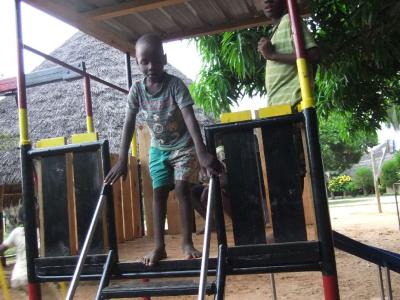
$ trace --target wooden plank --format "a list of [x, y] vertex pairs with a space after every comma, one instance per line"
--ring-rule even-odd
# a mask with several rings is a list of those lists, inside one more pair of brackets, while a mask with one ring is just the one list
[[259, 175], [257, 171], [257, 160], [255, 148], [255, 139], [253, 130], [244, 130], [237, 132], [223, 134], [223, 143], [225, 152], [228, 184], [228, 191], [231, 201], [232, 217], [232, 221], [235, 245], [257, 244], [266, 243], [266, 239], [262, 206], [261, 202], [262, 200]]
[[123, 222], [124, 236], [124, 240], [127, 241], [133, 240], [133, 218], [132, 203], [131, 196], [130, 177], [129, 179], [130, 174], [128, 173], [126, 180], [121, 180], [122, 202]]
[[[99, 197], [103, 182], [101, 174], [100, 154], [97, 152], [89, 152], [73, 153], [73, 162], [76, 212], [77, 224], [78, 248], [81, 249], [92, 219]], [[89, 252], [90, 254], [103, 253], [104, 249], [103, 224], [103, 220], [100, 218], [94, 233], [92, 243]]]
[[47, 13], [53, 16], [98, 39], [125, 53], [130, 53], [134, 54], [134, 47], [130, 39], [131, 38], [126, 38], [118, 32], [109, 27], [104, 24], [100, 24], [77, 12], [72, 5], [64, 1], [42, 0], [25, 0], [26, 3]]
[[67, 195], [68, 208], [69, 226], [69, 236], [71, 255], [77, 255], [78, 253], [77, 223], [76, 216], [75, 198], [73, 177], [72, 154], [73, 153], [66, 153], [66, 173]]
[[265, 155], [263, 142], [262, 133], [260, 128], [256, 128], [256, 133], [258, 140], [260, 155], [261, 162], [262, 174], [265, 192], [265, 204], [267, 208], [267, 213], [268, 213], [266, 217], [267, 225], [271, 227], [271, 210], [269, 192], [268, 181], [266, 167]]
[[150, 136], [148, 128], [145, 126], [139, 126], [137, 131], [138, 135], [139, 145], [139, 157], [141, 165], [142, 191], [143, 195], [143, 199], [145, 218], [146, 236], [153, 236], [153, 223], [152, 208], [153, 194], [152, 183], [149, 171], [149, 158]]
[[[112, 188], [113, 192], [114, 210], [115, 218], [116, 238], [118, 243], [120, 243], [124, 241], [123, 227], [123, 222], [122, 201], [121, 185], [120, 180], [119, 178], [119, 180], [113, 184]], [[111, 166], [115, 165], [116, 161], [118, 160], [118, 156], [114, 154], [111, 154]]]
[[282, 242], [303, 241], [307, 239], [301, 189], [299, 178], [300, 166], [297, 151], [297, 146], [294, 140], [294, 124], [289, 124], [262, 128], [262, 132], [264, 147], [271, 207], [272, 215], [272, 221], [274, 236], [276, 242]]
[[97, 21], [103, 21], [108, 19], [115, 18], [128, 15], [140, 13], [147, 11], [178, 4], [188, 1], [189, 0], [138, 0], [134, 1], [130, 1], [115, 5], [111, 5], [86, 12], [83, 15]]
[[[2, 243], [4, 239], [4, 231], [3, 214], [3, 210], [4, 198], [4, 194], [5, 186], [4, 185], [0, 185], [0, 221], [0, 243]], [[4, 263], [5, 261], [0, 262], [0, 263]]]
[[130, 169], [129, 173], [129, 177], [131, 184], [131, 198], [132, 202], [133, 224], [133, 233], [134, 237], [142, 237], [141, 210], [141, 206], [140, 204], [141, 200], [139, 188], [139, 181], [138, 166], [136, 157], [130, 156], [130, 160], [129, 167]]
[[67, 182], [66, 159], [64, 155], [62, 156], [53, 156], [40, 158], [40, 166], [37, 170], [38, 178], [38, 193], [40, 209], [40, 227], [42, 235], [41, 247], [41, 254], [46, 257], [55, 256], [65, 256], [71, 254], [70, 247], [70, 242], [68, 210], [67, 187]]
[[181, 224], [179, 208], [179, 203], [174, 191], [170, 191], [167, 203], [167, 220], [168, 228], [167, 233], [172, 235], [181, 233]]

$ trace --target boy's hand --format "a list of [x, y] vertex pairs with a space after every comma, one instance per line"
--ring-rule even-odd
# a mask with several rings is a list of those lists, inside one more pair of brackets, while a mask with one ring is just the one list
[[201, 151], [203, 152], [198, 153], [198, 157], [199, 161], [201, 167], [206, 169], [210, 174], [216, 175], [220, 175], [222, 171], [222, 165], [215, 156], [212, 155], [206, 151]]
[[111, 169], [104, 180], [104, 183], [107, 185], [111, 185], [114, 183], [122, 176], [125, 181], [127, 174], [127, 161], [128, 160], [119, 158], [117, 162]]
[[275, 51], [274, 47], [269, 39], [268, 39], [264, 37], [259, 40], [257, 49], [260, 54], [267, 60], [272, 60], [275, 53]]

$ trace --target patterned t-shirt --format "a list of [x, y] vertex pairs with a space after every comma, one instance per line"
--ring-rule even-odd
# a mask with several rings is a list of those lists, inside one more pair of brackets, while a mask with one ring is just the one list
[[145, 87], [145, 79], [135, 82], [132, 86], [128, 96], [128, 109], [135, 113], [140, 111], [150, 130], [152, 139], [151, 146], [162, 150], [175, 150], [189, 145], [191, 141], [191, 137], [188, 131], [182, 115], [181, 109], [189, 105], [193, 105], [194, 103], [188, 89], [181, 79], [175, 76], [166, 73], [160, 90], [153, 94], [150, 94]]
[[[267, 60], [266, 67], [265, 81], [268, 100], [268, 106], [286, 104], [290, 104], [293, 106], [301, 100], [301, 92], [298, 77], [297, 65], [285, 64], [277, 61]], [[286, 14], [281, 19], [271, 39], [272, 44], [277, 52], [285, 54], [295, 53], [289, 16]], [[303, 32], [303, 36], [306, 50], [317, 46], [305, 23], [301, 21]], [[312, 72], [310, 67], [308, 71]]]

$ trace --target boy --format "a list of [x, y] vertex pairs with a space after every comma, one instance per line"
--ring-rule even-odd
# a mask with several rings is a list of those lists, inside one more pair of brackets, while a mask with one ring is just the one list
[[183, 234], [182, 247], [184, 255], [188, 259], [201, 257], [201, 253], [194, 247], [192, 239], [192, 228], [193, 220], [190, 186], [197, 181], [198, 163], [209, 172], [216, 175], [220, 172], [221, 167], [217, 159], [206, 151], [193, 110], [193, 101], [187, 88], [180, 79], [164, 72], [164, 66], [167, 61], [163, 49], [161, 38], [155, 34], [147, 34], [138, 39], [136, 46], [136, 60], [140, 70], [146, 78], [133, 84], [128, 96], [128, 103], [118, 161], [106, 177], [105, 184], [112, 184], [121, 176], [126, 177], [129, 144], [135, 129], [135, 119], [140, 108], [151, 132], [152, 139], [149, 156], [149, 165], [153, 186], [153, 217], [155, 249], [141, 260], [146, 266], [150, 266], [167, 257], [164, 241], [164, 228], [166, 213], [166, 203], [169, 191], [175, 186], [175, 193], [180, 204], [180, 213]]
[[[291, 104], [293, 107], [301, 101], [301, 94], [296, 64], [296, 57], [293, 44], [293, 38], [285, 0], [261, 0], [263, 11], [267, 18], [271, 19], [274, 24], [271, 38], [261, 38], [258, 44], [258, 51], [266, 60], [266, 70], [265, 79], [268, 101], [268, 106], [283, 104]], [[306, 24], [302, 23], [303, 31], [303, 35], [307, 62], [311, 64], [310, 72], [314, 70], [320, 58], [319, 50], [311, 34], [307, 29]], [[309, 77], [314, 79], [314, 76]]]
[[[293, 37], [291, 29], [290, 20], [287, 10], [286, 0], [261, 0], [261, 5], [265, 15], [268, 19], [272, 19], [274, 25], [270, 39], [264, 37], [259, 40], [258, 45], [258, 52], [266, 59], [265, 84], [267, 92], [267, 106], [291, 104], [293, 111], [297, 111], [297, 105], [301, 100], [301, 93], [296, 62], [296, 56], [294, 48]], [[320, 52], [311, 34], [308, 30], [305, 23], [301, 21], [304, 44], [306, 55], [306, 59], [309, 64], [309, 72], [315, 72], [317, 64], [320, 58]], [[305, 162], [301, 135], [299, 127], [295, 131], [295, 139], [299, 149], [299, 159], [300, 167], [299, 174], [301, 190], [303, 190], [305, 171], [306, 173]], [[312, 73], [308, 78], [314, 78]], [[298, 0], [298, 3], [305, 2]]]

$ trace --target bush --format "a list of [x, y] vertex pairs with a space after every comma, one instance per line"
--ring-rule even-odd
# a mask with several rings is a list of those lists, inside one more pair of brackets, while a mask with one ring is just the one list
[[400, 166], [397, 159], [395, 158], [384, 163], [382, 169], [381, 177], [380, 178], [380, 182], [383, 187], [392, 187], [394, 183], [400, 180], [399, 172], [400, 170]]
[[348, 184], [351, 183], [352, 180], [350, 176], [346, 175], [342, 175], [335, 177], [331, 178], [328, 184], [328, 190], [334, 193], [338, 192], [343, 193], [347, 191], [348, 189]]
[[360, 167], [355, 171], [354, 178], [354, 184], [357, 189], [361, 189], [362, 190], [364, 195], [368, 195], [373, 188], [374, 187], [373, 180], [373, 174], [371, 169], [366, 167]]
[[345, 186], [345, 193], [352, 196], [353, 197], [358, 196], [356, 195], [361, 194], [361, 189], [359, 187], [358, 188], [354, 182], [350, 182], [346, 185]]

